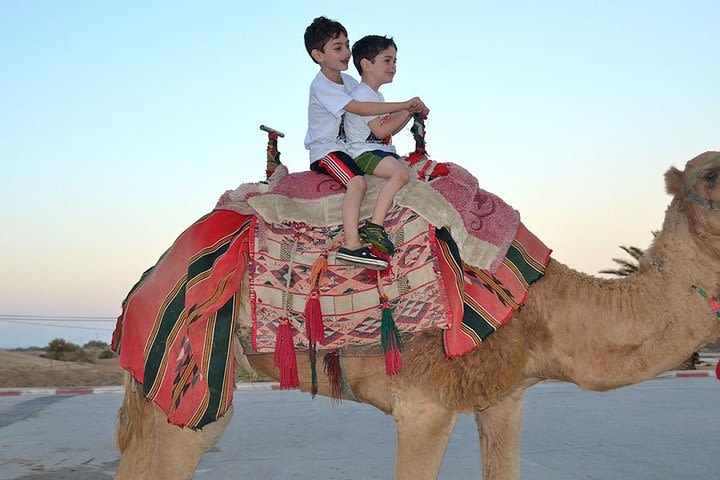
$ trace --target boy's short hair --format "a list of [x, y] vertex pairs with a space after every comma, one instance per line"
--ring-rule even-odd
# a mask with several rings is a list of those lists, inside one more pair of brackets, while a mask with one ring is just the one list
[[373, 61], [376, 56], [382, 51], [392, 47], [397, 51], [397, 47], [392, 37], [389, 38], [385, 36], [373, 35], [368, 35], [355, 42], [352, 48], [352, 52], [353, 62], [359, 73], [362, 76], [361, 60], [366, 59]]
[[346, 30], [341, 23], [327, 18], [323, 16], [314, 19], [312, 23], [305, 29], [304, 40], [305, 46], [308, 53], [316, 64], [317, 63], [311, 54], [312, 50], [317, 50], [324, 53], [324, 45], [329, 41], [338, 37], [343, 34], [347, 37], [348, 35]]

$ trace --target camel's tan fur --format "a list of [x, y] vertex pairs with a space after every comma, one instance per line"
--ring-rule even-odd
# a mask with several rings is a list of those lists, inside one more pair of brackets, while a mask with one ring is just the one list
[[[437, 332], [418, 335], [404, 346], [402, 371], [391, 379], [384, 373], [384, 361], [381, 357], [343, 359], [355, 396], [395, 417], [398, 433], [396, 479], [435, 479], [457, 412], [474, 412], [478, 424], [485, 479], [519, 479], [519, 439], [524, 389], [544, 379], [565, 380], [590, 390], [606, 390], [646, 380], [681, 363], [692, 352], [720, 335], [720, 326], [707, 302], [690, 286], [697, 285], [716, 295], [720, 290], [720, 212], [692, 203], [685, 193], [685, 184], [694, 172], [701, 170], [690, 190], [702, 197], [720, 202], [720, 160], [709, 162], [718, 152], [708, 152], [688, 162], [684, 172], [671, 168], [666, 175], [666, 190], [674, 196], [661, 232], [641, 261], [639, 273], [622, 280], [603, 280], [579, 273], [555, 261], [550, 261], [545, 276], [532, 287], [525, 306], [513, 319], [470, 355], [446, 361]], [[161, 412], [129, 389], [118, 417], [118, 445], [122, 454], [119, 478], [190, 478], [207, 442], [200, 441], [197, 433], [168, 425], [160, 416]], [[249, 356], [250, 363], [265, 375], [276, 376], [271, 354]], [[168, 468], [170, 458], [163, 460], [156, 446], [172, 442], [172, 457], [180, 464], [171, 477], [158, 467]], [[309, 389], [307, 362], [300, 361], [301, 389]], [[217, 439], [225, 425], [218, 425], [210, 437]], [[320, 394], [329, 394], [328, 385], [320, 383]]]

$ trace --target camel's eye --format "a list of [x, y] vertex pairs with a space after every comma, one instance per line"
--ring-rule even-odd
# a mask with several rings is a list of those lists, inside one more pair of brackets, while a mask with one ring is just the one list
[[709, 170], [704, 174], [703, 178], [709, 183], [713, 184], [717, 181], [718, 173], [716, 170]]

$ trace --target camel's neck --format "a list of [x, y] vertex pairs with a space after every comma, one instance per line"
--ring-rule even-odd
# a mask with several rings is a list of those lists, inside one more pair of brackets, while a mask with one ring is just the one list
[[528, 300], [529, 316], [538, 318], [548, 329], [549, 336], [538, 335], [537, 343], [548, 343], [537, 348], [536, 375], [572, 381], [584, 388], [602, 390], [639, 382], [679, 365], [700, 347], [720, 335], [720, 326], [708, 301], [702, 298], [691, 286], [696, 284], [714, 295], [720, 293], [720, 263], [717, 256], [706, 253], [691, 236], [686, 221], [670, 206], [663, 230], [642, 260], [639, 272], [624, 279], [603, 280], [582, 274], [554, 262], [550, 264], [544, 280], [537, 285]]

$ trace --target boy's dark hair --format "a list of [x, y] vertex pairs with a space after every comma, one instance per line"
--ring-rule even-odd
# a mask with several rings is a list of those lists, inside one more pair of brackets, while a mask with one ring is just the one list
[[366, 59], [373, 61], [376, 56], [382, 51], [392, 47], [397, 51], [397, 47], [392, 37], [389, 38], [385, 36], [373, 35], [368, 35], [355, 42], [352, 48], [352, 52], [353, 62], [359, 73], [362, 76], [361, 60]]
[[324, 45], [329, 41], [338, 37], [343, 34], [347, 37], [348, 35], [346, 30], [341, 23], [327, 18], [323, 16], [321, 16], [314, 19], [312, 23], [306, 28], [304, 36], [304, 41], [306, 49], [311, 58], [315, 61], [311, 54], [314, 49], [324, 53]]

